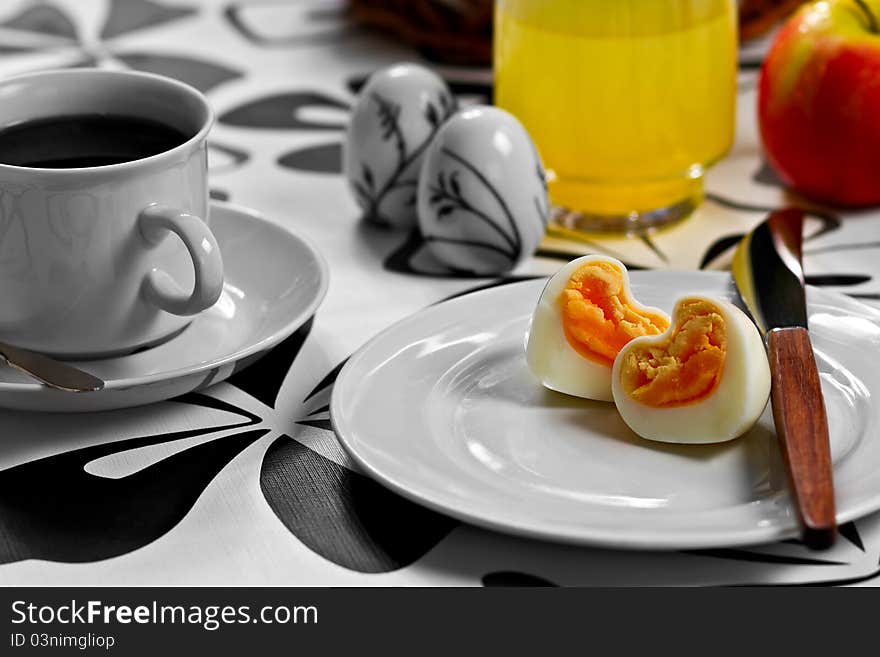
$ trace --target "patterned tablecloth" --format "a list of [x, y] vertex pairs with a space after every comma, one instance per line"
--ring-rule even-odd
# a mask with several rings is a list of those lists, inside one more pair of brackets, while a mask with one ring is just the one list
[[[453, 294], [505, 280], [453, 277], [423, 252], [419, 236], [364, 226], [340, 174], [340, 143], [355, 91], [371, 71], [395, 61], [418, 59], [420, 55], [349, 24], [336, 0], [32, 0], [5, 0], [0, 7], [0, 76], [57, 66], [94, 65], [151, 71], [182, 79], [206, 93], [218, 116], [210, 151], [212, 197], [250, 206], [313, 240], [331, 263], [330, 291], [315, 319], [251, 368], [214, 387], [150, 407], [90, 415], [70, 416], [0, 412], [0, 584], [173, 585], [492, 585], [550, 583], [562, 585], [655, 585], [880, 583], [880, 513], [845, 525], [833, 551], [814, 554], [795, 541], [752, 548], [650, 553], [578, 548], [509, 537], [462, 524], [403, 500], [360, 474], [337, 443], [328, 419], [329, 396], [342, 362], [370, 337], [397, 320]], [[515, 275], [549, 274], [572, 254], [594, 249], [646, 268], [725, 268], [737, 237], [775, 207], [792, 200], [761, 160], [754, 122], [756, 68], [754, 53], [742, 60], [736, 148], [708, 175], [708, 199], [688, 222], [650, 237], [605, 239], [586, 246], [549, 240]], [[813, 207], [805, 263], [811, 282], [876, 302], [880, 297], [880, 211], [849, 213]], [[491, 79], [488, 71], [440, 68], [463, 101], [489, 101]]]

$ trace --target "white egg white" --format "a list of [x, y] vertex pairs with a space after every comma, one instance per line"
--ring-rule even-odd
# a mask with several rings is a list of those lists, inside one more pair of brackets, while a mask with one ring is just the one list
[[769, 398], [771, 382], [769, 366], [762, 338], [752, 321], [740, 310], [726, 301], [693, 295], [677, 301], [673, 317], [674, 322], [680, 304], [687, 299], [702, 299], [712, 304], [723, 318], [726, 326], [727, 348], [725, 360], [719, 382], [714, 390], [703, 398], [680, 406], [658, 407], [646, 405], [632, 398], [622, 387], [620, 374], [621, 366], [629, 350], [654, 344], [666, 344], [675, 328], [674, 324], [662, 335], [637, 337], [622, 349], [615, 360], [612, 376], [612, 387], [614, 400], [621, 417], [632, 430], [643, 438], [660, 442], [697, 444], [724, 442], [738, 437], [750, 429], [762, 414]]
[[[565, 394], [602, 401], [613, 401], [611, 367], [585, 357], [571, 346], [565, 334], [560, 296], [574, 273], [584, 265], [593, 262], [608, 262], [621, 269], [625, 294], [632, 298], [629, 276], [625, 266], [618, 260], [607, 256], [589, 255], [571, 261], [552, 276], [543, 291], [533, 314], [526, 342], [526, 355], [529, 368], [545, 387]], [[641, 312], [648, 312], [666, 316], [664, 312], [656, 308], [644, 306], [633, 299], [632, 306]]]

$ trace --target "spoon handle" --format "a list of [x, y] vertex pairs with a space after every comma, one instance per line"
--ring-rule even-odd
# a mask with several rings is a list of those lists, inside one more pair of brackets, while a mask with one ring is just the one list
[[36, 379], [48, 387], [69, 392], [88, 392], [101, 390], [104, 386], [104, 381], [94, 376], [76, 368], [43, 355], [23, 349], [0, 343], [0, 363], [4, 362], [10, 366]]

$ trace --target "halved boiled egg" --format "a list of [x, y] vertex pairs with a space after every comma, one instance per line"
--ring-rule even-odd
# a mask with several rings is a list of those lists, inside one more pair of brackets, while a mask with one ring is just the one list
[[670, 443], [710, 443], [727, 441], [742, 435], [758, 420], [767, 403], [771, 387], [768, 361], [760, 334], [749, 318], [730, 302], [694, 295], [680, 299], [675, 306], [672, 325], [662, 335], [641, 337], [630, 342], [622, 348], [615, 361], [612, 374], [613, 397], [620, 415], [629, 427], [643, 438]]
[[632, 296], [627, 268], [615, 258], [591, 255], [576, 259], [563, 267], [549, 280], [542, 293], [532, 318], [526, 346], [527, 363], [533, 374], [549, 389], [576, 396], [605, 401], [612, 401], [611, 371], [615, 358], [622, 347], [637, 337], [661, 334], [669, 325], [669, 318], [662, 310], [641, 305]]

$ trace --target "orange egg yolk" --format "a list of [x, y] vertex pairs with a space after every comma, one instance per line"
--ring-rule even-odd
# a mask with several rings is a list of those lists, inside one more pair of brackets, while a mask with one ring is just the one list
[[628, 295], [624, 286], [624, 274], [616, 265], [606, 262], [592, 262], [582, 266], [572, 275], [561, 295], [562, 322], [568, 342], [582, 356], [610, 367], [618, 353], [627, 343], [636, 337], [663, 333], [668, 327], [668, 320], [661, 314], [640, 310], [635, 307], [633, 299]]
[[665, 344], [635, 347], [626, 353], [620, 369], [620, 381], [624, 390], [635, 400], [650, 407], [678, 406], [699, 401], [713, 392], [721, 379], [727, 351], [726, 328], [723, 317], [714, 305], [702, 299], [690, 299], [680, 303], [674, 322], [674, 328]]

